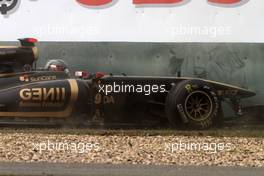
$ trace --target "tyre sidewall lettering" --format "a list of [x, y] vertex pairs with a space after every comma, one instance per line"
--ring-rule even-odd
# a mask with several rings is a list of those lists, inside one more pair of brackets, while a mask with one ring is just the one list
[[184, 123], [188, 123], [189, 122], [188, 117], [187, 117], [183, 107], [182, 104], [178, 104], [177, 107], [178, 111], [180, 114], [182, 118], [183, 122]]
[[[172, 88], [168, 95], [168, 96], [166, 100], [166, 113], [169, 120], [173, 125], [173, 126], [177, 126], [177, 122], [179, 125], [179, 120], [182, 125], [183, 125], [187, 127], [190, 127], [194, 129], [206, 129], [212, 126], [214, 122], [214, 120], [217, 116], [219, 107], [219, 103], [218, 98], [213, 88], [212, 88], [203, 81], [201, 80], [186, 80], [182, 82], [181, 82], [173, 87]], [[197, 120], [197, 121], [192, 119], [188, 117], [187, 112], [184, 105], [183, 107], [183, 105], [185, 102], [187, 97], [195, 91], [199, 91], [203, 93], [210, 98], [211, 105], [211, 109], [208, 115], [209, 116], [204, 119], [200, 119], [201, 121]]]

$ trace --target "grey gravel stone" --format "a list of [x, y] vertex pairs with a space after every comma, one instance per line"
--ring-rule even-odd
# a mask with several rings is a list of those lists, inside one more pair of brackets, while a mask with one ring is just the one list
[[[0, 162], [38, 162], [71, 163], [102, 163], [125, 164], [166, 165], [172, 165], [227, 166], [239, 166], [264, 167], [264, 138], [221, 137], [199, 136], [117, 136], [113, 135], [105, 136], [81, 135], [38, 134], [21, 133], [3, 134], [0, 133]], [[50, 144], [50, 150], [46, 147]], [[205, 149], [217, 149], [209, 151]], [[178, 147], [181, 143], [182, 148]], [[193, 148], [189, 147], [193, 144]]]

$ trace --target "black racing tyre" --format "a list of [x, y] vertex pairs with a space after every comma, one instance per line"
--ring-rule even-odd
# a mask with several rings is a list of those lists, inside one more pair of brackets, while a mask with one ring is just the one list
[[213, 122], [213, 126], [218, 128], [223, 126], [224, 124], [224, 113], [222, 105], [222, 102], [220, 101], [217, 103], [219, 104], [218, 111], [217, 115]]
[[167, 117], [170, 123], [174, 127], [179, 127], [179, 125], [193, 129], [207, 129], [212, 126], [214, 121], [218, 114], [219, 102], [217, 97], [213, 89], [202, 80], [185, 80], [176, 85], [173, 86], [167, 96], [165, 105], [165, 109]]

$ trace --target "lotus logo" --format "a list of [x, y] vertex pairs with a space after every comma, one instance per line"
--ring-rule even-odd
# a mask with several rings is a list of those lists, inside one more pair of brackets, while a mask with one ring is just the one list
[[29, 82], [29, 76], [27, 75], [22, 75], [24, 76], [20, 76], [19, 78], [21, 82]]
[[0, 0], [0, 12], [2, 15], [6, 15], [8, 12], [9, 11], [10, 11], [15, 8], [18, 3], [18, 0]]

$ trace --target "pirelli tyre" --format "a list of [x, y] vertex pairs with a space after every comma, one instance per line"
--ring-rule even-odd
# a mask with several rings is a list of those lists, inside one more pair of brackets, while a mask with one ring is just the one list
[[181, 126], [193, 129], [206, 129], [210, 128], [218, 115], [219, 105], [218, 99], [213, 89], [203, 81], [199, 80], [185, 80], [176, 85], [173, 86], [167, 96], [165, 105], [165, 109], [167, 117], [170, 123], [174, 127], [179, 127]]

